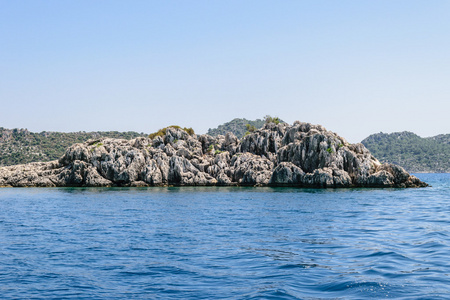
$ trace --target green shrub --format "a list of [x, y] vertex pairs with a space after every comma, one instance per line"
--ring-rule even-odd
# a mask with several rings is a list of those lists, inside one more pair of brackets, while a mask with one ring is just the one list
[[330, 146], [327, 150], [327, 152], [331, 154], [332, 153], [334, 152], [332, 148]]
[[187, 127], [183, 128], [183, 130], [187, 132], [188, 134], [192, 136], [193, 135], [195, 134], [194, 130], [191, 128], [185, 128]]
[[167, 129], [170, 128], [180, 129], [184, 131], [190, 135], [194, 135], [195, 133], [193, 129], [191, 128], [185, 128], [187, 127], [181, 128], [180, 126], [176, 125], [172, 125], [167, 127], [157, 130], [159, 131], [153, 133], [148, 136], [150, 139], [154, 139], [155, 137], [159, 136], [163, 137], [166, 133]]
[[264, 117], [265, 123], [273, 123], [278, 124], [280, 123], [280, 119], [277, 117], [272, 117], [269, 115], [267, 115]]
[[252, 125], [248, 124], [246, 124], [246, 127], [248, 131], [247, 132], [251, 133], [249, 132], [254, 132], [256, 131], [256, 127]]
[[95, 146], [96, 148], [100, 148], [98, 147], [103, 146], [103, 143], [99, 142], [95, 143], [92, 145]]

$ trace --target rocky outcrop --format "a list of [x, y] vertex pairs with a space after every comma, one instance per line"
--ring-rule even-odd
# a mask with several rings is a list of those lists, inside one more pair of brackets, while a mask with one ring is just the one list
[[163, 186], [167, 185], [192, 186], [198, 185], [285, 186], [330, 188], [353, 187], [423, 187], [427, 185], [398, 166], [390, 164], [382, 164], [361, 144], [350, 144], [343, 138], [319, 125], [297, 122], [292, 125], [268, 123], [263, 128], [247, 135], [239, 140], [231, 133], [214, 137], [207, 135], [191, 135], [179, 128], [167, 128], [165, 136], [158, 136], [153, 139], [141, 137], [130, 140], [104, 138], [72, 145], [59, 160], [45, 163], [34, 163], [0, 168], [0, 186], [45, 186], [49, 187], [84, 186], [100, 187], [115, 186]]

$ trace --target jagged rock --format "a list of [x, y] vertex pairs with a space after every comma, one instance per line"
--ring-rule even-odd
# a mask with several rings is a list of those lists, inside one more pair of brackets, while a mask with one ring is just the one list
[[270, 159], [276, 157], [276, 154], [280, 145], [281, 138], [277, 127], [272, 127], [268, 125], [265, 130], [255, 132], [245, 136], [242, 141], [239, 148], [240, 152], [249, 152], [258, 155], [263, 155]]
[[177, 157], [175, 156], [170, 158], [169, 164], [170, 166], [168, 178], [169, 180], [169, 184], [182, 185], [212, 185], [218, 181], [208, 174], [200, 171], [191, 164], [190, 161], [183, 157]]
[[164, 145], [164, 141], [163, 141], [162, 137], [158, 136], [154, 138], [152, 142], [153, 147], [158, 148], [159, 148], [159, 147]]
[[103, 175], [107, 179], [111, 181], [115, 182], [119, 184], [123, 183], [127, 183], [139, 180], [139, 175], [144, 167], [145, 162], [145, 158], [143, 153], [134, 148], [124, 149], [116, 149], [114, 147], [112, 151], [104, 155], [102, 155], [99, 166], [99, 173]]
[[53, 187], [58, 185], [55, 183], [57, 174], [61, 171], [58, 161], [52, 161], [50, 162], [41, 162], [19, 165], [4, 167], [0, 168], [0, 186], [6, 186], [29, 187], [37, 186], [38, 187]]
[[169, 174], [168, 179], [169, 177], [169, 183], [173, 183], [183, 185], [193, 185], [194, 181], [193, 180], [195, 176], [194, 171], [195, 167], [186, 159], [182, 157], [177, 157], [175, 156], [170, 159], [169, 163], [170, 165]]
[[205, 134], [199, 136], [198, 139], [201, 144], [202, 148], [202, 153], [205, 154], [212, 151], [212, 150], [217, 139], [211, 136]]
[[206, 135], [189, 135], [186, 131], [176, 128], [167, 128], [165, 136], [158, 136], [153, 139], [141, 137], [130, 140], [112, 139], [106, 138], [90, 140], [84, 143], [72, 145], [59, 160], [45, 163], [35, 163], [0, 168], [0, 186], [147, 186], [170, 185], [260, 185], [335, 188], [340, 187], [422, 187], [427, 185], [398, 166], [390, 164], [380, 164], [362, 144], [350, 144], [343, 138], [319, 125], [297, 122], [292, 125], [268, 123], [262, 128], [246, 136], [240, 141], [231, 133], [216, 138]]
[[302, 169], [292, 163], [288, 162], [282, 162], [277, 166], [276, 166], [273, 172], [269, 182], [273, 185], [297, 185], [303, 182], [303, 177], [305, 174]]
[[410, 176], [402, 167], [392, 164], [383, 164], [378, 167], [379, 172], [380, 171], [385, 171], [393, 175], [393, 182], [397, 184], [399, 183], [406, 182]]
[[332, 176], [333, 174], [334, 187], [348, 187], [352, 185], [352, 180], [348, 173], [346, 171], [338, 169], [332, 169], [333, 171]]
[[97, 169], [91, 166], [89, 166], [86, 171], [85, 175], [84, 186], [91, 187], [110, 187], [114, 185], [113, 182], [103, 177], [98, 173]]
[[268, 184], [272, 173], [273, 167], [273, 163], [266, 158], [254, 154], [248, 153], [243, 154], [234, 156], [231, 163], [233, 166], [234, 171], [233, 180], [238, 183], [244, 185], [264, 185]]
[[382, 170], [372, 174], [368, 177], [366, 185], [369, 186], [393, 186], [394, 184], [394, 176], [390, 173], [384, 170]]
[[230, 157], [229, 152], [224, 152], [217, 154], [211, 162], [210, 160], [210, 164], [207, 168], [207, 173], [215, 177], [217, 177], [220, 173], [229, 174], [230, 176]]
[[58, 179], [61, 182], [66, 186], [82, 186], [84, 183], [86, 175], [86, 170], [87, 166], [88, 166], [86, 162], [78, 160], [75, 160], [67, 166], [64, 169], [59, 175]]
[[331, 168], [324, 168], [322, 169], [317, 169], [312, 173], [307, 173], [303, 178], [303, 185], [305, 186], [318, 187], [325, 188], [330, 187], [334, 187], [333, 173]]
[[237, 151], [238, 146], [239, 142], [238, 138], [233, 134], [234, 133], [229, 132], [225, 135], [225, 141], [223, 145], [223, 151], [227, 151], [232, 155], [234, 155]]
[[163, 139], [165, 144], [173, 143], [174, 141], [181, 140], [186, 140], [189, 136], [189, 135], [186, 131], [175, 128], [169, 127], [166, 130], [166, 134], [165, 134]]
[[144, 169], [141, 174], [141, 178], [147, 183], [153, 185], [160, 185], [164, 183], [162, 173], [157, 163], [154, 159], [150, 159], [147, 163]]
[[232, 184], [232, 182], [230, 178], [222, 171], [218, 174], [217, 179], [217, 183], [220, 185], [228, 185]]

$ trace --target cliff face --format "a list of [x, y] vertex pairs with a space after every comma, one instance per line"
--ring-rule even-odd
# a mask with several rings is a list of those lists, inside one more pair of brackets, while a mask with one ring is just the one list
[[4, 167], [0, 168], [0, 186], [148, 186], [171, 185], [234, 185], [267, 186], [330, 187], [422, 187], [427, 185], [398, 166], [390, 164], [382, 164], [361, 144], [349, 144], [341, 137], [319, 125], [296, 122], [292, 125], [271, 123], [239, 140], [231, 133], [214, 137], [207, 135], [192, 136], [180, 129], [168, 128], [164, 136], [151, 139], [142, 137], [130, 140], [104, 138], [73, 145], [67, 149], [63, 157], [56, 161]]

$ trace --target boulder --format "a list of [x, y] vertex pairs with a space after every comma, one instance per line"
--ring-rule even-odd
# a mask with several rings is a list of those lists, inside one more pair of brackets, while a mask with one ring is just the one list
[[290, 162], [282, 162], [277, 165], [274, 169], [270, 179], [269, 183], [274, 186], [280, 186], [287, 185], [291, 186], [299, 185], [303, 182], [303, 178], [305, 174], [302, 169]]
[[271, 161], [264, 157], [259, 156], [251, 153], [245, 153], [241, 155], [235, 155], [230, 163], [233, 165], [233, 181], [234, 181], [242, 185], [264, 185], [268, 184], [272, 174], [273, 164]]

